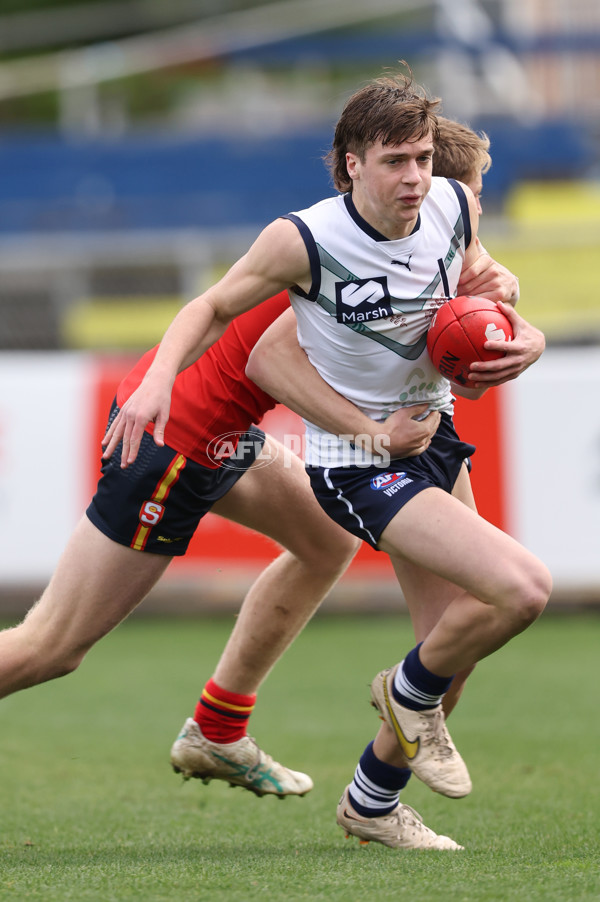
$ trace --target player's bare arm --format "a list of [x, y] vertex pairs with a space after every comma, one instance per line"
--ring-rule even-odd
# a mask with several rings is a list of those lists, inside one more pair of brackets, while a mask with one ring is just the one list
[[512, 305], [499, 302], [499, 307], [511, 323], [513, 330], [513, 339], [507, 342], [501, 341], [487, 341], [484, 346], [488, 350], [504, 351], [505, 357], [496, 360], [471, 364], [469, 379], [475, 387], [491, 387], [515, 379], [530, 366], [538, 360], [545, 348], [545, 336], [541, 331], [518, 314]]
[[483, 248], [477, 234], [479, 222], [479, 214], [475, 197], [469, 186], [461, 183], [467, 197], [471, 222], [472, 238], [466, 253], [457, 289], [459, 294], [486, 297], [493, 301], [515, 303], [518, 298], [518, 279], [506, 268], [493, 259]]
[[374, 421], [331, 387], [311, 364], [298, 342], [295, 316], [291, 309], [280, 316], [261, 337], [251, 352], [246, 369], [247, 375], [266, 392], [309, 421], [333, 434], [347, 436], [359, 447], [380, 448], [393, 457], [407, 457], [419, 455], [428, 447], [439, 425], [440, 413], [432, 411], [422, 420], [413, 419], [426, 413], [429, 405], [421, 404], [400, 409], [383, 422]]
[[459, 182], [464, 191], [467, 201], [470, 221], [471, 233], [471, 240], [465, 251], [465, 256], [461, 273], [466, 271], [473, 266], [481, 255], [481, 245], [478, 238], [479, 218], [479, 212], [476, 199], [470, 187], [462, 182]]
[[545, 340], [543, 333], [516, 313], [514, 306], [518, 297], [518, 281], [514, 275], [483, 250], [475, 231], [474, 223], [479, 224], [475, 198], [468, 186], [463, 186], [468, 199], [473, 233], [473, 238], [467, 250], [457, 290], [464, 294], [487, 297], [497, 302], [513, 326], [513, 339], [509, 342], [486, 342], [485, 349], [502, 351], [505, 356], [493, 361], [471, 363], [471, 372], [468, 378], [472, 385], [461, 390], [457, 388], [456, 393], [471, 399], [481, 396], [479, 390], [497, 386], [516, 378], [539, 358], [545, 347]]
[[277, 220], [266, 227], [244, 257], [237, 261], [220, 281], [182, 308], [166, 331], [154, 360], [140, 385], [122, 407], [103, 440], [105, 459], [110, 457], [122, 440], [121, 466], [126, 467], [135, 461], [143, 434], [148, 423], [154, 423], [154, 441], [163, 446], [165, 429], [169, 415], [171, 390], [177, 374], [194, 362], [218, 339], [232, 319], [294, 283], [308, 289], [310, 282], [310, 268], [306, 249], [295, 225], [286, 220]]
[[479, 254], [471, 265], [463, 267], [458, 285], [458, 293], [462, 295], [481, 296], [487, 297], [491, 300], [507, 302], [514, 306], [519, 298], [519, 284], [518, 279], [512, 272], [492, 258], [483, 248], [477, 237], [476, 244], [479, 250]]

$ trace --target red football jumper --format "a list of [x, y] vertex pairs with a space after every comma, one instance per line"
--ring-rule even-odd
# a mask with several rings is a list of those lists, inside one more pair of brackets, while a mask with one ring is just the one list
[[[257, 341], [272, 322], [290, 306], [287, 292], [282, 292], [240, 316], [230, 324], [221, 338], [195, 362], [176, 377], [173, 387], [169, 419], [165, 431], [165, 444], [203, 466], [215, 469], [219, 465], [206, 454], [207, 445], [216, 437], [228, 433], [244, 433], [252, 423], [258, 423], [267, 411], [273, 408], [277, 402], [264, 392], [245, 375], [245, 367], [250, 353]], [[120, 407], [140, 384], [156, 354], [157, 346], [144, 354], [138, 362], [121, 382], [117, 391], [117, 403]], [[152, 433], [154, 425], [149, 423], [145, 430]]]

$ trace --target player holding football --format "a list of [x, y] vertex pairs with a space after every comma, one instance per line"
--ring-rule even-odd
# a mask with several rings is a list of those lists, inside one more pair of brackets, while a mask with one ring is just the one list
[[[154, 440], [162, 444], [175, 376], [206, 351], [232, 318], [255, 306], [277, 291], [288, 288], [298, 321], [300, 340], [314, 366], [330, 385], [377, 421], [401, 407], [401, 393], [440, 412], [440, 424], [426, 452], [394, 461], [383, 473], [379, 459], [312, 424], [307, 425], [308, 470], [314, 492], [329, 515], [351, 532], [389, 554], [402, 582], [429, 574], [458, 588], [437, 610], [422, 610], [415, 626], [418, 643], [397, 666], [375, 677], [371, 697], [390, 728], [393, 745], [377, 737], [370, 756], [363, 756], [342, 811], [356, 832], [394, 821], [397, 840], [375, 828], [371, 837], [395, 846], [419, 831], [418, 818], [406, 826], [407, 812], [397, 799], [407, 767], [435, 791], [457, 798], [471, 790], [469, 774], [445, 727], [441, 702], [457, 672], [466, 671], [527, 627], [543, 610], [551, 589], [550, 575], [542, 563], [510, 537], [493, 527], [461, 501], [468, 483], [465, 461], [475, 449], [459, 440], [452, 426], [450, 389], [423, 354], [426, 329], [433, 310], [456, 292], [462, 271], [476, 265], [481, 255], [476, 239], [478, 212], [471, 191], [430, 175], [437, 130], [435, 105], [406, 79], [380, 79], [355, 94], [346, 105], [336, 129], [331, 162], [337, 189], [347, 193], [270, 224], [222, 280], [182, 309], [169, 328], [143, 381], [119, 412], [108, 434], [108, 454], [123, 440], [122, 462], [134, 463], [147, 423], [154, 422]], [[458, 848], [451, 840], [434, 838], [432, 848]]]
[[[178, 377], [174, 387], [166, 448], [158, 449], [149, 435], [144, 439], [144, 466], [122, 471], [117, 462], [105, 463], [96, 495], [69, 542], [47, 589], [21, 625], [0, 633], [0, 697], [73, 671], [90, 647], [132, 611], [162, 575], [173, 556], [182, 555], [199, 519], [208, 509], [267, 534], [287, 548], [254, 583], [244, 601], [234, 629], [212, 679], [207, 682], [200, 704], [174, 749], [173, 763], [184, 772], [235, 782], [258, 793], [301, 794], [313, 785], [309, 778], [274, 762], [245, 733], [258, 687], [281, 654], [306, 623], [353, 554], [358, 541], [332, 523], [316, 503], [300, 460], [288, 454], [286, 467], [273, 439], [266, 439], [274, 459], [268, 468], [249, 466], [262, 436], [252, 433], [246, 460], [237, 459], [237, 469], [218, 468], [207, 454], [207, 445], [221, 433], [246, 432], [276, 403], [243, 374], [248, 354], [260, 334], [290, 303], [286, 292], [236, 320], [210, 351]], [[374, 436], [387, 430], [395, 454], [419, 453], [437, 426], [437, 414], [417, 423], [410, 410], [397, 411], [385, 428], [337, 398], [345, 430]], [[486, 257], [476, 264], [486, 292], [509, 298], [514, 291], [515, 277]], [[487, 162], [467, 132], [444, 139], [439, 165], [462, 144], [476, 171]], [[117, 400], [121, 404], [140, 382], [156, 352], [148, 352], [121, 383]], [[528, 328], [509, 350], [518, 367], [530, 361], [536, 352]], [[463, 169], [449, 169], [462, 177]]]
[[[330, 419], [326, 427], [332, 432], [343, 432], [344, 414], [338, 394], [317, 375], [298, 343], [296, 321], [292, 311], [287, 311], [260, 338], [250, 356], [247, 372], [264, 388], [293, 410], [308, 418], [313, 404], [305, 399], [320, 398], [320, 425], [324, 425], [326, 404], [329, 398]], [[398, 805], [388, 814], [390, 794], [385, 795], [386, 805], [363, 806], [364, 817], [350, 805], [350, 787], [346, 787], [338, 806], [337, 819], [346, 832], [367, 840], [377, 841], [395, 848], [421, 847], [454, 849], [459, 847], [446, 837], [434, 837], [410, 806]], [[436, 175], [458, 179], [473, 191], [479, 215], [481, 211], [482, 176], [490, 168], [489, 139], [454, 121], [438, 116], [439, 136], [435, 148], [433, 170]], [[456, 586], [428, 571], [419, 571], [417, 577], [398, 560], [395, 567], [417, 637], [427, 633], [457, 592]], [[514, 344], [488, 342], [486, 347], [507, 353], [502, 360], [484, 366], [475, 381], [482, 386], [499, 384], [514, 378], [540, 357], [545, 345], [543, 334], [527, 323], [506, 303], [502, 308], [511, 321], [516, 340]], [[395, 761], [398, 771], [385, 772], [393, 787], [405, 788], [411, 774], [402, 755], [398, 755], [395, 734], [384, 721], [375, 741], [368, 744], [363, 754], [362, 766], [368, 773], [370, 759]], [[463, 268], [458, 288], [462, 292], [474, 295], [481, 286], [486, 264], [485, 251], [481, 248], [482, 254], [470, 268]], [[473, 667], [456, 673], [441, 702], [446, 719], [460, 698], [466, 681]], [[518, 300], [518, 283], [515, 277], [498, 263], [494, 263], [495, 278], [503, 278], [505, 286], [513, 285], [512, 305]], [[476, 505], [466, 472], [456, 495], [476, 512]], [[470, 392], [461, 385], [453, 385], [453, 392], [472, 398], [481, 392]], [[499, 284], [481, 291], [483, 295], [497, 292]], [[361, 780], [359, 765], [355, 779]], [[391, 798], [399, 801], [395, 790]]]

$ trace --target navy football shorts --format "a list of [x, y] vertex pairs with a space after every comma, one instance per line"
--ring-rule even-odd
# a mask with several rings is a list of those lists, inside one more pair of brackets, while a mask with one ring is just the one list
[[[249, 468], [262, 449], [265, 438], [263, 431], [252, 425], [239, 441], [241, 451], [235, 459], [229, 458], [226, 466], [211, 469], [191, 460], [173, 448], [157, 446], [149, 433], [144, 433], [136, 461], [124, 470], [120, 467], [121, 443], [108, 461], [102, 461], [102, 473], [94, 496], [86, 512], [89, 519], [106, 536], [118, 543], [142, 551], [172, 556], [183, 556], [200, 520], [220, 498], [224, 496]], [[113, 407], [109, 424], [117, 413], [117, 408]]]
[[376, 549], [381, 534], [399, 510], [412, 498], [426, 488], [437, 487], [451, 493], [463, 463], [476, 451], [475, 446], [460, 441], [450, 416], [442, 413], [440, 424], [428, 449], [419, 456], [392, 460], [384, 469], [380, 466], [362, 466], [328, 467], [306, 466], [315, 496], [326, 513], [341, 526]]

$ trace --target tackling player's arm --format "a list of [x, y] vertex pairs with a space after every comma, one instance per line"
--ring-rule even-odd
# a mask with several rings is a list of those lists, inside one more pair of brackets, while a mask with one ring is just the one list
[[[484, 348], [501, 352], [505, 355], [495, 360], [472, 363], [469, 378], [472, 387], [462, 391], [457, 386], [456, 393], [473, 399], [479, 396], [474, 391], [483, 390], [515, 379], [539, 358], [545, 349], [545, 337], [541, 331], [515, 312], [514, 306], [519, 295], [518, 280], [510, 271], [494, 260], [483, 248], [473, 227], [473, 237], [466, 254], [458, 286], [460, 294], [486, 297], [497, 302], [500, 308], [510, 321], [513, 328], [513, 339], [509, 341], [487, 341]], [[463, 186], [468, 199], [472, 225], [479, 222], [474, 194], [467, 186]]]
[[296, 320], [291, 308], [280, 316], [263, 334], [251, 352], [245, 373], [267, 393], [310, 422], [331, 433], [345, 436], [357, 446], [369, 451], [376, 447], [385, 449], [392, 458], [415, 456], [426, 450], [439, 424], [440, 416], [439, 412], [431, 412], [422, 420], [413, 419], [426, 413], [429, 405], [421, 404], [397, 410], [383, 422], [375, 422], [325, 382], [298, 343]]
[[105, 458], [110, 457], [122, 439], [121, 466], [125, 467], [135, 461], [145, 428], [149, 422], [154, 422], [154, 441], [159, 445], [164, 445], [164, 434], [169, 415], [171, 392], [176, 375], [194, 362], [218, 339], [232, 319], [294, 283], [307, 290], [310, 286], [310, 266], [307, 252], [297, 228], [290, 221], [279, 219], [267, 226], [259, 236], [244, 257], [237, 261], [220, 281], [182, 308], [169, 326], [160, 344], [154, 360], [139, 387], [123, 405], [103, 440]]
[[519, 298], [519, 284], [518, 279], [512, 272], [492, 258], [490, 254], [481, 245], [479, 238], [476, 238], [476, 247], [479, 253], [471, 265], [463, 266], [457, 289], [459, 295], [472, 296], [484, 296], [492, 300], [506, 302], [515, 306]]
[[545, 348], [545, 336], [542, 332], [518, 314], [511, 304], [499, 303], [499, 308], [510, 321], [513, 329], [513, 339], [507, 342], [501, 341], [488, 341], [484, 344], [485, 349], [503, 352], [505, 356], [496, 360], [471, 364], [469, 379], [475, 387], [489, 387], [500, 385], [517, 377], [539, 359]]

